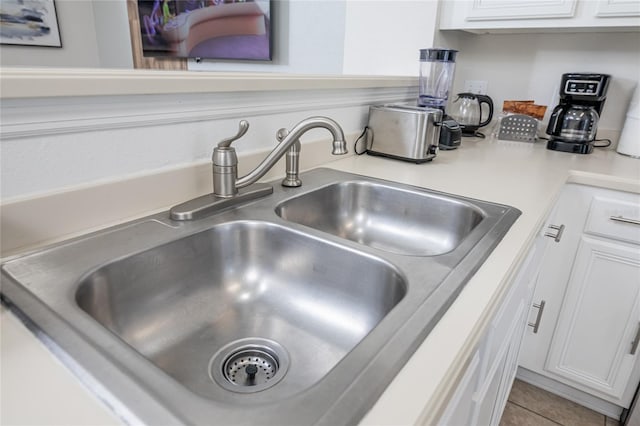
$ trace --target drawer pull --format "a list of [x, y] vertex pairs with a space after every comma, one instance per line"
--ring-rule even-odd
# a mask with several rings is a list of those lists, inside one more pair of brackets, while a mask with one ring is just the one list
[[610, 220], [612, 220], [617, 222], [628, 223], [626, 224], [640, 225], [640, 220], [633, 219], [622, 217], [624, 216], [610, 216]]
[[[533, 307], [538, 309], [538, 312], [536, 318], [535, 323], [528, 323], [528, 326], [533, 328], [533, 334], [537, 334], [541, 319], [544, 310], [545, 304], [546, 303], [543, 299], [539, 304], [533, 304]], [[636, 345], [637, 347], [637, 342]]]
[[631, 343], [632, 347], [630, 353], [631, 355], [635, 355], [638, 347], [638, 345], [640, 342], [640, 322], [634, 339]]
[[554, 239], [555, 242], [560, 242], [563, 233], [565, 228], [565, 224], [563, 224], [559, 226], [555, 225], [549, 225], [548, 227], [550, 230], [554, 230], [558, 232], [554, 233], [549, 231], [544, 234], [546, 237], [550, 237]]

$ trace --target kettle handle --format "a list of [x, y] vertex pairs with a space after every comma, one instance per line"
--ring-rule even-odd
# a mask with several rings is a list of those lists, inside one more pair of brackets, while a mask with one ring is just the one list
[[480, 122], [478, 127], [483, 127], [490, 123], [493, 117], [494, 105], [492, 100], [489, 96], [477, 94], [478, 95], [475, 95], [479, 102], [480, 106], [480, 118], [482, 115], [482, 110], [481, 106], [483, 102], [489, 106], [489, 112], [488, 116], [486, 120]]

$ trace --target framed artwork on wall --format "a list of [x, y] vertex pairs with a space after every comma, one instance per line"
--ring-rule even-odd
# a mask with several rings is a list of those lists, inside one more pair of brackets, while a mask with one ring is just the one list
[[272, 46], [271, 39], [272, 29], [270, 0], [138, 0], [138, 12], [144, 57], [162, 57], [237, 60], [270, 61], [272, 57]]
[[0, 5], [0, 44], [31, 46], [62, 47], [58, 24], [57, 15], [54, 0], [1, 0]]

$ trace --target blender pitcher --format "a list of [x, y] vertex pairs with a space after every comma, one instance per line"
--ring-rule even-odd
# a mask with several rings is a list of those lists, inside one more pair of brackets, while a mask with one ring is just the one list
[[429, 49], [420, 49], [420, 64], [419, 93], [418, 106], [437, 108], [444, 111], [448, 98], [449, 91], [453, 81], [455, 66], [455, 57], [458, 50], [431, 48]]

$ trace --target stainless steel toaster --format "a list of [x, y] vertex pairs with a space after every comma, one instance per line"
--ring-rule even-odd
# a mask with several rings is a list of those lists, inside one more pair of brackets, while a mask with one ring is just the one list
[[387, 104], [389, 105], [370, 106], [369, 113], [367, 139], [367, 153], [371, 155], [382, 156], [418, 163], [430, 161], [437, 155], [442, 117], [442, 111], [437, 109], [397, 104]]

